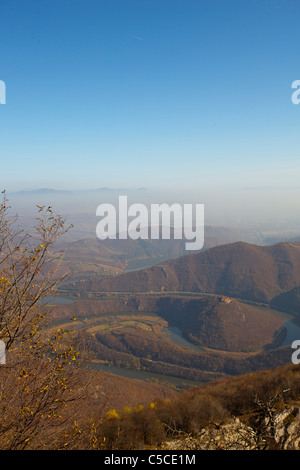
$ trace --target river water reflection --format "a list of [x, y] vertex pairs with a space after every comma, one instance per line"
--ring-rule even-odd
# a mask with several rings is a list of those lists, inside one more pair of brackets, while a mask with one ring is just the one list
[[288, 321], [284, 323], [284, 327], [286, 330], [286, 334], [285, 338], [280, 346], [286, 346], [291, 345], [294, 340], [300, 340], [300, 326], [295, 323], [292, 321]]

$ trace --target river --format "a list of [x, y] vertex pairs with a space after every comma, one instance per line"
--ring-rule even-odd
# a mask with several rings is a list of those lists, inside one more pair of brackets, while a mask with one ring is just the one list
[[280, 346], [286, 346], [291, 345], [294, 340], [300, 340], [300, 326], [290, 320], [290, 321], [285, 322], [283, 326], [286, 330], [286, 335], [284, 340]]
[[94, 369], [98, 370], [100, 369], [105, 372], [109, 372], [125, 377], [134, 379], [145, 380], [149, 380], [153, 382], [156, 382], [162, 385], [164, 384], [170, 384], [176, 387], [181, 388], [190, 388], [200, 386], [204, 383], [200, 381], [193, 381], [181, 378], [175, 376], [171, 376], [144, 371], [135, 369], [131, 369], [123, 368], [118, 367], [100, 363], [91, 363], [90, 366]]

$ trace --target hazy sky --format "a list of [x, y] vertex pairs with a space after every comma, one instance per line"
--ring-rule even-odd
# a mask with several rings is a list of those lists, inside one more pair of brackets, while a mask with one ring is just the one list
[[300, 78], [299, 56], [300, 32], [300, 0], [43, 0], [0, 0], [0, 79], [6, 82], [6, 105], [0, 105], [0, 185], [8, 190], [47, 187], [62, 189], [82, 189], [106, 186], [128, 188], [144, 187], [180, 191], [216, 191], [246, 191], [245, 199], [257, 189], [288, 201], [289, 190], [300, 188], [300, 168], [299, 147], [300, 107], [291, 103], [292, 82]]

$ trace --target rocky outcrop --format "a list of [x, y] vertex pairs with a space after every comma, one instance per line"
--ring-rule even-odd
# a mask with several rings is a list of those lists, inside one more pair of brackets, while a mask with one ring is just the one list
[[247, 425], [241, 420], [237, 418], [233, 418], [221, 425], [213, 425], [201, 430], [201, 432], [195, 435], [182, 435], [177, 438], [163, 443], [160, 448], [166, 450], [263, 450], [267, 449], [290, 450], [300, 450], [300, 409], [298, 404], [287, 406], [283, 409], [265, 417], [257, 422], [257, 426], [251, 426]]
[[180, 439], [176, 439], [166, 442], [162, 445], [162, 449], [169, 450], [240, 450], [254, 450], [256, 447], [255, 432], [252, 428], [245, 425], [237, 418], [231, 420], [225, 424], [218, 426], [211, 426], [203, 430], [195, 436], [187, 436]]
[[269, 424], [268, 428], [269, 432], [273, 432], [275, 441], [280, 448], [286, 450], [300, 450], [300, 409], [298, 405], [296, 405], [283, 410], [275, 416], [271, 427]]

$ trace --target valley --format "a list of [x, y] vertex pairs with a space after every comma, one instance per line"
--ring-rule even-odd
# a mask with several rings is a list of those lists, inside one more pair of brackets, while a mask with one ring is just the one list
[[[104, 278], [111, 275], [115, 276], [119, 274], [138, 270], [174, 259], [188, 253], [185, 249], [185, 239], [179, 240], [174, 238], [172, 229], [170, 241], [161, 239], [155, 240], [140, 240], [142, 239], [133, 240], [129, 238], [123, 240], [118, 238], [115, 240], [99, 240], [94, 237], [94, 226], [85, 229], [85, 232], [80, 232], [78, 228], [78, 221], [76, 218], [76, 229], [69, 232], [66, 236], [65, 241], [61, 241], [56, 249], [55, 254], [64, 253], [62, 267], [72, 278], [77, 280], [100, 276]], [[254, 243], [258, 241], [259, 237], [252, 231], [222, 227], [205, 226], [205, 240], [203, 250], [219, 245], [240, 240], [250, 241]], [[79, 234], [85, 237], [76, 239]], [[73, 217], [67, 219], [73, 222]]]
[[[118, 257], [115, 250], [109, 262], [118, 271], [80, 271], [79, 264], [68, 281], [58, 287], [58, 298], [51, 298], [52, 326], [75, 329], [78, 340], [84, 340], [89, 349], [89, 365], [95, 369], [108, 371], [120, 375], [146, 380], [181, 389], [189, 388], [228, 376], [243, 374], [284, 365], [290, 361], [291, 353], [290, 343], [299, 333], [294, 323], [298, 299], [297, 281], [300, 270], [300, 244], [294, 242], [268, 246], [260, 246], [242, 242], [235, 242], [209, 248], [198, 253], [183, 255], [143, 269], [142, 264], [151, 262], [151, 258], [139, 258], [139, 249], [132, 243], [132, 261], [118, 267]], [[89, 254], [90, 263], [95, 259], [99, 244], [95, 241], [94, 252]], [[77, 243], [72, 243], [69, 256], [73, 257]], [[79, 244], [91, 250], [91, 242], [85, 241]], [[130, 262], [136, 269], [129, 269]], [[108, 247], [102, 246], [102, 254]], [[84, 251], [79, 255], [84, 259]]]
[[[222, 297], [214, 295], [196, 295], [191, 293], [155, 295], [151, 294], [136, 295], [120, 293], [109, 293], [103, 297], [56, 304], [52, 310], [56, 319], [54, 323], [62, 328], [74, 328], [80, 337], [85, 337], [91, 351], [91, 363], [107, 370], [111, 367], [117, 368], [116, 373], [128, 373], [136, 378], [147, 377], [162, 383], [172, 383], [181, 389], [194, 386], [229, 375], [250, 372], [260, 368], [282, 365], [289, 360], [290, 347], [279, 348], [280, 342], [284, 337], [283, 330], [280, 338], [274, 341], [276, 334], [280, 331], [287, 316], [266, 306], [255, 307], [232, 299], [231, 314], [227, 304], [223, 304]], [[195, 310], [205, 319], [209, 310], [215, 308], [216, 318], [207, 318], [202, 324], [195, 316]], [[222, 328], [218, 330], [218, 315], [225, 315], [226, 322], [220, 322]]]

